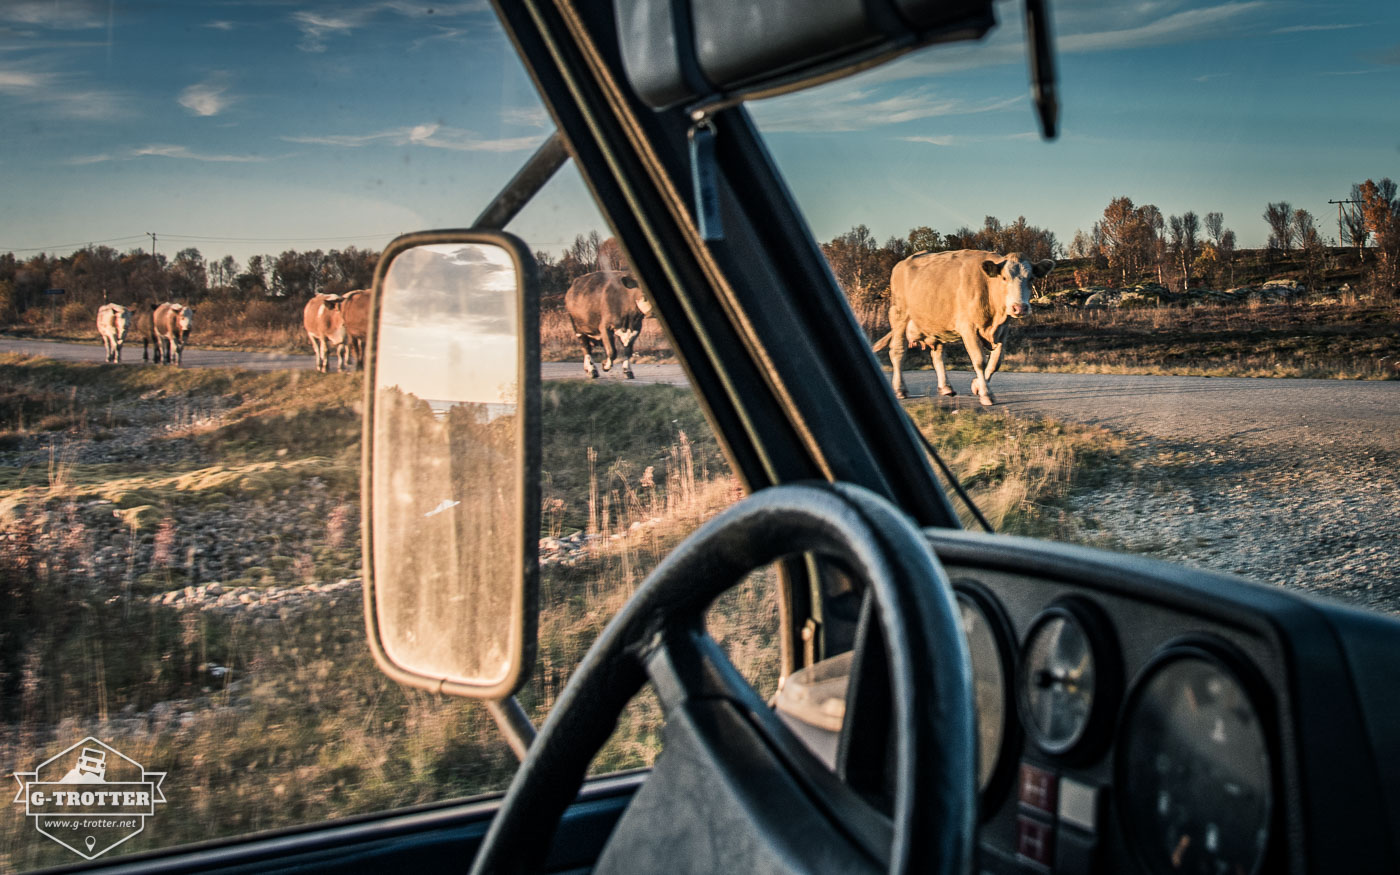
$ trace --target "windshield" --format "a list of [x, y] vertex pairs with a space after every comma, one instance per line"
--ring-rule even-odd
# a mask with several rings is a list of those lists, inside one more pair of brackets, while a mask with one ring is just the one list
[[[1400, 231], [1395, 129], [1376, 108], [1400, 97], [1399, 9], [1383, 1], [1307, 7], [1274, 4], [1177, 2], [1137, 4], [1055, 3], [1063, 134], [1043, 143], [1029, 99], [1019, 9], [999, 3], [1002, 25], [983, 43], [940, 48], [801, 93], [751, 103], [750, 110], [882, 364], [899, 354], [908, 411], [956, 472], [994, 529], [1128, 550], [1325, 593], [1391, 613], [1398, 607], [1385, 583], [1400, 565], [1395, 517], [1400, 358], [1395, 329]], [[998, 299], [1010, 284], [981, 270], [1010, 254], [1031, 270], [1023, 313]], [[981, 293], [991, 309], [966, 319], [937, 302]], [[995, 332], [1005, 348], [984, 397], [974, 363], [991, 367]], [[957, 250], [981, 251], [971, 266], [955, 264]], [[938, 354], [948, 363], [946, 380], [934, 368]]]
[[[20, 782], [125, 781], [149, 794], [139, 825], [89, 833], [18, 798], [0, 824], [0, 871], [28, 870], [502, 792], [517, 764], [484, 706], [400, 686], [376, 670], [364, 638], [360, 488], [363, 342], [350, 317], [384, 247], [401, 232], [468, 226], [553, 130], [549, 115], [491, 10], [478, 2], [68, 2], [0, 3], [0, 145], [0, 643], [0, 759]], [[1063, 135], [1048, 145], [1034, 133], [1017, 4], [997, 4], [1002, 24], [982, 43], [939, 47], [814, 89], [748, 106], [894, 391], [893, 351], [910, 415], [995, 531], [1083, 543], [1230, 571], [1393, 613], [1400, 570], [1397, 285], [1400, 280], [1400, 169], [1392, 110], [1400, 96], [1400, 11], [1393, 2], [1301, 4], [1055, 1]], [[745, 491], [646, 299], [606, 350], [567, 305], [568, 290], [586, 275], [628, 273], [626, 256], [571, 162], [508, 225], [532, 250], [539, 273], [542, 394], [539, 648], [519, 704], [540, 724], [593, 640], [663, 556]], [[766, 701], [779, 690], [782, 660], [804, 666], [845, 647], [792, 627], [771, 568], [724, 596], [706, 625]], [[623, 716], [594, 773], [648, 766], [660, 748], [660, 707], [644, 695]], [[941, 320], [920, 294], [935, 274], [941, 287], [993, 289], [976, 322]], [[824, 615], [854, 629], [860, 598], [838, 579], [821, 595]]]

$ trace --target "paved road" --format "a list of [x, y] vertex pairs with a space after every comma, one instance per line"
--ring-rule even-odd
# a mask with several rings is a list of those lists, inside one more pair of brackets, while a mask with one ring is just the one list
[[[1206, 442], [1229, 440], [1247, 446], [1329, 448], [1400, 453], [1400, 382], [1019, 373], [999, 373], [991, 383], [998, 402], [994, 409], [1013, 414], [1048, 416], [1168, 439]], [[187, 367], [238, 367], [262, 370], [315, 367], [313, 356], [200, 349], [192, 346], [184, 352]], [[102, 346], [0, 338], [0, 352], [18, 352], [73, 361], [103, 361]], [[678, 365], [635, 365], [636, 384], [664, 382], [683, 386], [685, 379]], [[970, 393], [970, 373], [950, 372], [950, 382], [962, 395], [942, 403], [972, 411], [980, 407]], [[544, 363], [543, 379], [583, 379], [579, 363]], [[907, 372], [906, 380], [911, 396], [928, 395], [933, 388], [932, 370]], [[124, 366], [141, 365], [140, 354], [126, 347]], [[620, 373], [603, 374], [603, 380], [621, 380]]]

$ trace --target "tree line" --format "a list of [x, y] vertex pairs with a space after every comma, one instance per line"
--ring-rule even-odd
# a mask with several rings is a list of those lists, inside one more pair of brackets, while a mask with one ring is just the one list
[[[924, 225], [879, 242], [864, 223], [820, 245], [835, 277], [854, 305], [887, 302], [891, 271], [896, 263], [916, 252], [979, 249], [1005, 254], [1017, 251], [1033, 259], [1071, 260], [1067, 270], [1040, 282], [1048, 288], [1151, 281], [1180, 291], [1201, 284], [1233, 286], [1240, 253], [1235, 235], [1219, 211], [1165, 216], [1154, 204], [1136, 205], [1129, 196], [1113, 197], [1089, 232], [1077, 230], [1067, 249], [1060, 244], [1053, 232], [1030, 224], [1023, 215], [1008, 223], [987, 215], [981, 228], [960, 227], [946, 234]], [[283, 251], [280, 255], [252, 255], [244, 265], [231, 256], [208, 260], [194, 247], [178, 250], [172, 258], [137, 248], [124, 252], [101, 245], [85, 247], [67, 256], [38, 255], [21, 260], [12, 253], [0, 253], [0, 321], [13, 321], [19, 314], [51, 303], [47, 290], [64, 289], [63, 307], [93, 311], [105, 301], [130, 304], [176, 300], [197, 304], [210, 299], [269, 298], [302, 301], [318, 293], [337, 293], [370, 286], [379, 251], [349, 246], [342, 250]], [[1285, 201], [1269, 202], [1261, 215], [1270, 230], [1263, 256], [1269, 263], [1290, 263], [1307, 285], [1316, 287], [1336, 247], [1355, 249], [1355, 262], [1371, 292], [1390, 298], [1400, 291], [1400, 199], [1395, 181], [1384, 178], [1355, 184], [1340, 215], [1339, 239], [1334, 242], [1323, 234], [1314, 215]], [[598, 269], [628, 269], [620, 244], [595, 230], [581, 235], [557, 254], [535, 252], [543, 303], [558, 308], [570, 283], [579, 276]]]
[[8, 322], [28, 310], [45, 306], [48, 289], [64, 289], [60, 302], [65, 308], [85, 308], [92, 311], [106, 301], [131, 305], [175, 300], [196, 305], [212, 299], [259, 296], [303, 300], [319, 293], [334, 293], [369, 287], [380, 252], [351, 246], [341, 250], [284, 251], [279, 255], [252, 255], [244, 265], [229, 255], [217, 260], [204, 258], [197, 247], [179, 250], [172, 258], [138, 249], [122, 252], [107, 246], [89, 246], [66, 256], [37, 255], [21, 261], [11, 253], [0, 254], [0, 318]]

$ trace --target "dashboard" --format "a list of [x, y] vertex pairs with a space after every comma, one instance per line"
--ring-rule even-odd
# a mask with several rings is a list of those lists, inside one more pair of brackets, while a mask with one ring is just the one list
[[[1400, 829], [1400, 695], [1400, 622], [1242, 579], [1136, 557], [1003, 536], [928, 529], [926, 534], [953, 584], [971, 657], [979, 743], [977, 770], [980, 798], [975, 872], [991, 875], [1035, 873], [1112, 873], [1236, 875], [1271, 872], [1397, 872]], [[796, 673], [779, 699], [805, 692]], [[835, 751], [835, 741], [817, 742], [799, 732], [814, 750]], [[840, 693], [826, 670], [818, 684]]]

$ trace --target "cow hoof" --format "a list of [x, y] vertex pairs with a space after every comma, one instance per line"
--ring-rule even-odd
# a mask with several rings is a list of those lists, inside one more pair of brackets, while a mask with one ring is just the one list
[[625, 378], [629, 380], [635, 379], [635, 374], [629, 370], [624, 372]]
[[596, 369], [587, 372], [588, 376], [592, 379], [598, 379], [599, 375]]
[[987, 407], [993, 406], [994, 400], [989, 392], [985, 392], [980, 395], [979, 400], [982, 406]]
[[606, 372], [610, 372], [612, 367], [612, 362], [607, 362], [602, 365], [602, 370]]
[[956, 391], [949, 386], [945, 386], [938, 389], [939, 396], [952, 397], [957, 395]]
[[896, 398], [903, 400], [908, 398], [907, 392], [902, 389], [896, 389], [895, 394]]

